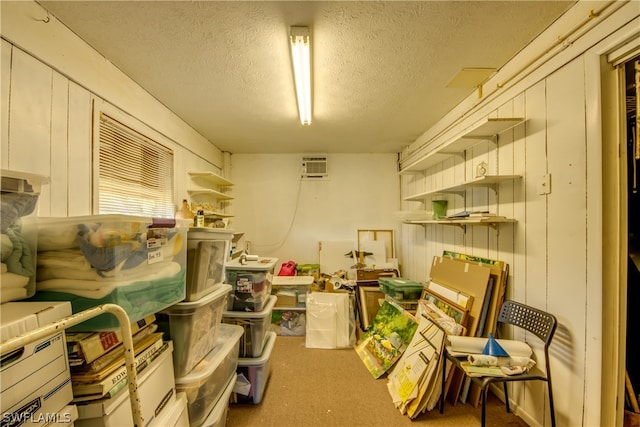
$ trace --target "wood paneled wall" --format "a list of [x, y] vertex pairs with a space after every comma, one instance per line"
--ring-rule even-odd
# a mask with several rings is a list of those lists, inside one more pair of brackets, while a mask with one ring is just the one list
[[[208, 152], [198, 153], [185, 148], [189, 141], [171, 139], [172, 135], [161, 134], [136, 118], [126, 113], [127, 105], [114, 106], [104, 101], [89, 89], [84, 88], [9, 42], [1, 40], [2, 68], [1, 80], [2, 98], [1, 151], [0, 164], [2, 168], [42, 175], [50, 179], [50, 183], [43, 186], [39, 204], [39, 215], [44, 216], [73, 216], [94, 214], [93, 165], [92, 123], [94, 119], [94, 110], [105, 110], [117, 114], [137, 129], [169, 146], [174, 152], [174, 200], [178, 209], [182, 199], [187, 197], [189, 182], [187, 172], [191, 170], [211, 171], [222, 174], [221, 168], [215, 164], [219, 158], [209, 160], [205, 158]], [[183, 122], [177, 116], [173, 119], [178, 123]], [[176, 139], [185, 136], [176, 133]], [[168, 128], [179, 128], [177, 124]]]
[[[458, 227], [434, 224], [420, 225], [402, 225], [403, 275], [424, 281], [428, 277], [431, 259], [446, 249], [506, 261], [510, 267], [508, 297], [555, 313], [560, 321], [557, 340], [552, 349], [552, 370], [556, 387], [556, 412], [561, 425], [583, 425], [582, 414], [574, 409], [586, 407], [586, 393], [560, 393], [561, 389], [584, 390], [587, 371], [586, 320], [588, 316], [600, 316], [601, 310], [587, 305], [587, 274], [599, 275], [599, 266], [587, 265], [589, 251], [600, 251], [601, 247], [589, 246], [588, 238], [598, 233], [599, 229], [589, 229], [587, 203], [590, 192], [587, 183], [591, 168], [600, 168], [600, 157], [589, 158], [586, 134], [586, 104], [591, 101], [586, 97], [585, 66], [583, 58], [579, 58], [496, 108], [488, 115], [492, 117], [525, 117], [525, 122], [499, 135], [497, 144], [486, 142], [473, 147], [464, 159], [452, 159], [435, 166], [423, 174], [402, 176], [402, 192], [404, 196], [473, 179], [478, 162], [485, 161], [491, 174], [521, 175], [522, 179], [500, 183], [496, 191], [487, 188], [466, 190], [466, 198], [459, 195], [448, 195], [450, 214], [459, 211], [485, 209], [517, 220], [516, 224], [501, 224], [494, 228], [483, 226], [467, 226], [466, 231]], [[523, 387], [517, 385], [511, 396], [533, 421], [542, 425], [548, 410], [543, 386]], [[551, 194], [540, 194], [539, 187], [542, 176], [551, 174]], [[419, 202], [404, 202], [403, 209], [424, 209]], [[533, 348], [541, 352], [541, 345]]]

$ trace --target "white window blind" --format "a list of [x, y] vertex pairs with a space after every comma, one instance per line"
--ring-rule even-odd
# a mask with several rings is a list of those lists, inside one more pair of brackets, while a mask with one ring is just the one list
[[99, 130], [99, 168], [98, 201], [100, 214], [125, 214], [164, 218], [174, 217], [173, 192], [173, 151], [101, 112]]

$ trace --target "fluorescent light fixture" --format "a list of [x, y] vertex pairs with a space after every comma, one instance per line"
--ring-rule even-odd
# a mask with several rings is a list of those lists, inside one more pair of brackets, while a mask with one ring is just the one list
[[310, 51], [310, 33], [308, 27], [290, 27], [290, 39], [293, 67], [298, 108], [300, 120], [303, 125], [310, 125], [312, 120], [311, 109], [311, 74]]

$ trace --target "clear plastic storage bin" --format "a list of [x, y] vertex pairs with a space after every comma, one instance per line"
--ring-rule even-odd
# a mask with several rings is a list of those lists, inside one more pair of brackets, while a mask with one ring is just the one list
[[408, 300], [416, 300], [420, 298], [424, 287], [423, 284], [403, 278], [397, 277], [379, 277], [378, 280], [379, 286], [381, 291], [392, 298], [399, 301]]
[[257, 358], [242, 358], [238, 359], [238, 366], [237, 371], [238, 375], [242, 374], [248, 380], [251, 385], [248, 395], [243, 395], [236, 392], [236, 399], [238, 403], [248, 403], [259, 404], [263, 397], [267, 381], [270, 374], [271, 360], [271, 354], [275, 344], [276, 338], [276, 333], [271, 331], [267, 335], [267, 340], [262, 355]]
[[228, 262], [226, 266], [226, 282], [232, 286], [232, 290], [228, 302], [227, 309], [237, 311], [261, 311], [264, 307], [271, 292], [271, 286], [275, 264], [279, 260], [276, 258], [271, 258], [259, 257], [257, 261], [243, 261], [243, 255], [241, 257]]
[[233, 235], [232, 231], [227, 229], [205, 228], [193, 228], [188, 231], [187, 248], [187, 272], [185, 301], [194, 301], [201, 298], [225, 280], [225, 265]]
[[230, 399], [237, 377], [235, 372], [225, 388], [222, 395], [206, 419], [200, 427], [226, 427], [226, 421], [229, 408]]
[[[159, 220], [154, 222], [151, 218], [125, 215], [110, 214], [79, 217], [55, 218], [39, 218], [38, 227], [39, 250], [36, 288], [37, 292], [33, 299], [52, 301], [70, 300], [75, 313], [106, 303], [116, 304], [124, 308], [132, 323], [183, 300], [185, 295], [187, 221]], [[112, 314], [104, 314], [69, 329], [76, 331], [93, 331], [118, 328], [119, 324]]]
[[222, 395], [227, 385], [236, 372], [238, 361], [238, 353], [239, 341], [244, 329], [235, 325], [221, 324], [216, 344], [213, 350], [185, 376], [176, 377], [176, 392], [183, 392], [187, 395], [189, 419], [192, 426], [200, 426], [207, 417]]
[[158, 326], [165, 334], [165, 338], [173, 340], [174, 344], [174, 361], [176, 377], [184, 376], [192, 370], [215, 346], [226, 298], [231, 286], [222, 284], [215, 290], [196, 302], [182, 302], [174, 305], [156, 314]]
[[272, 294], [278, 297], [276, 304], [276, 307], [294, 308], [304, 308], [306, 305], [306, 294], [312, 291], [311, 287], [314, 281], [312, 276], [274, 276], [272, 283]]
[[31, 174], [6, 170], [1, 170], [1, 177], [0, 215], [1, 223], [1, 245], [0, 254], [4, 271], [0, 275], [0, 302], [14, 301], [32, 297], [36, 291], [36, 264], [38, 231], [37, 226], [38, 202], [42, 184], [48, 183], [48, 178]]
[[243, 337], [240, 341], [239, 354], [240, 357], [258, 357], [262, 353], [266, 340], [267, 333], [270, 327], [272, 311], [277, 299], [275, 296], [270, 296], [265, 308], [259, 312], [224, 311], [222, 319], [223, 323], [233, 324], [238, 325], [243, 327], [244, 331]]

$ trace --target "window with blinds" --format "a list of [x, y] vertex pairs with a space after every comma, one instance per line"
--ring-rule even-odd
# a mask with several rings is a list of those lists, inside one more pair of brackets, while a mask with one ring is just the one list
[[174, 217], [173, 192], [173, 151], [157, 142], [121, 123], [105, 114], [100, 113], [98, 157], [99, 155], [98, 209], [100, 214], [125, 214], [164, 218]]

